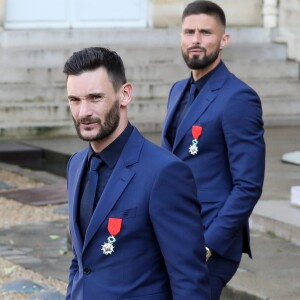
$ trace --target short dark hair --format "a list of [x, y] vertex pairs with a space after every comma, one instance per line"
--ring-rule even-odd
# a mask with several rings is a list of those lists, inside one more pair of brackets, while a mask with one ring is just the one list
[[209, 1], [201, 0], [196, 0], [196, 1], [189, 3], [184, 10], [182, 16], [182, 22], [188, 16], [198, 14], [204, 14], [216, 17], [223, 26], [226, 27], [226, 17], [224, 12], [222, 8], [213, 2]]
[[64, 66], [63, 71], [67, 76], [72, 75], [79, 75], [84, 72], [96, 70], [100, 67], [104, 67], [107, 71], [107, 73], [112, 83], [115, 90], [116, 91], [125, 83], [127, 82], [126, 78], [124, 65], [122, 59], [117, 53], [106, 48], [98, 47], [89, 47], [91, 48], [86, 48], [72, 54], [66, 62]]

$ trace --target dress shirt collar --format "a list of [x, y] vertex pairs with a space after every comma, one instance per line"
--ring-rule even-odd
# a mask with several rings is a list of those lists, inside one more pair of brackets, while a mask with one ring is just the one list
[[87, 165], [88, 167], [92, 156], [94, 155], [98, 155], [102, 160], [109, 168], [113, 168], [115, 165], [120, 156], [123, 149], [132, 132], [133, 128], [129, 121], [124, 131], [109, 145], [103, 150], [99, 153], [94, 152], [90, 144], [89, 146], [88, 155], [88, 161]]
[[198, 80], [196, 81], [195, 82], [191, 74], [191, 84], [193, 84], [193, 82], [196, 86], [199, 93], [201, 90], [212, 75], [220, 68], [223, 63], [221, 60], [220, 63], [212, 70], [208, 73], [206, 74]]

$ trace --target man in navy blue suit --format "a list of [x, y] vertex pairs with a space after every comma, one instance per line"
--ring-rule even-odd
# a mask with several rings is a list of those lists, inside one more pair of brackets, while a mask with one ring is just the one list
[[126, 79], [122, 60], [116, 53], [104, 48], [94, 47], [75, 52], [65, 63], [64, 72], [67, 76], [67, 90], [70, 109], [79, 138], [89, 142], [88, 147], [71, 156], [67, 168], [67, 179], [70, 227], [74, 257], [71, 264], [66, 300], [201, 300], [210, 300], [210, 291], [208, 269], [205, 260], [205, 249], [200, 204], [197, 199], [197, 188], [190, 168], [174, 155], [147, 140], [128, 122], [127, 109], [132, 97], [132, 86]]
[[243, 252], [247, 253], [251, 257], [248, 219], [261, 194], [264, 176], [265, 156], [265, 149], [261, 102], [256, 92], [230, 72], [221, 59], [221, 55], [229, 40], [229, 35], [225, 32], [226, 20], [223, 10], [213, 2], [207, 1], [195, 1], [187, 5], [183, 12], [182, 19], [181, 44], [182, 55], [191, 72], [191, 77], [177, 82], [172, 87], [169, 94], [167, 114], [162, 135], [162, 146], [170, 151], [180, 158], [192, 169], [197, 185], [198, 197], [201, 203], [202, 209], [201, 217], [205, 228], [204, 231], [213, 300], [219, 299], [223, 288], [236, 272]]

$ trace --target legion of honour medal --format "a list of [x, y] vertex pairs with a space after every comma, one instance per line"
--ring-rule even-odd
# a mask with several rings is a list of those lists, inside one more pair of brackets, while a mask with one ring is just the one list
[[113, 253], [115, 248], [114, 244], [116, 241], [116, 240], [115, 236], [120, 233], [122, 223], [122, 219], [118, 218], [109, 218], [107, 228], [110, 234], [111, 235], [107, 238], [107, 242], [104, 243], [101, 247], [101, 249], [105, 255], [110, 255]]
[[192, 143], [189, 148], [189, 151], [191, 155], [196, 155], [198, 152], [198, 145], [197, 147], [198, 142], [198, 138], [201, 136], [202, 132], [202, 126], [199, 126], [196, 125], [192, 126], [192, 134], [193, 138]]

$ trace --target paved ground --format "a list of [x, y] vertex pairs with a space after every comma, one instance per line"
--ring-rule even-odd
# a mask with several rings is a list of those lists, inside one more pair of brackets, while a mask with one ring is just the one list
[[[278, 127], [272, 127], [265, 130], [266, 147], [267, 151], [266, 160], [266, 171], [264, 189], [261, 200], [290, 200], [290, 189], [292, 185], [300, 185], [300, 166], [284, 163], [281, 162], [282, 155], [289, 152], [300, 150], [300, 127], [286, 127], [282, 128]], [[72, 155], [71, 154], [86, 146], [86, 143], [75, 137], [73, 138], [69, 138], [43, 139], [27, 141], [32, 146], [43, 147], [47, 149]], [[157, 134], [146, 134], [147, 137], [155, 143], [159, 143], [161, 137]]]
[[[265, 230], [270, 232], [262, 233], [252, 229], [252, 244], [254, 260], [244, 256], [239, 271], [230, 283], [221, 300], [247, 299], [256, 300], [261, 299], [284, 300], [300, 300], [300, 247], [278, 237], [276, 230], [282, 227], [282, 222], [286, 222], [291, 230], [299, 233], [300, 229], [297, 224], [289, 224], [290, 215], [286, 215], [287, 210], [292, 209], [293, 215], [300, 214], [300, 208], [291, 207], [289, 203], [291, 186], [300, 185], [300, 166], [280, 162], [284, 153], [300, 150], [300, 141], [299, 128], [291, 127], [287, 128], [266, 128], [267, 157], [265, 187], [260, 203], [254, 217], [259, 215], [265, 220], [267, 211], [269, 220], [278, 213], [282, 219], [274, 230]], [[0, 255], [20, 264], [34, 269], [47, 275], [51, 275], [63, 280], [67, 277], [67, 268], [70, 257], [70, 252], [63, 256], [60, 253], [66, 249], [65, 224], [61, 223], [54, 224], [50, 222], [48, 223], [31, 225], [10, 229], [0, 232]], [[86, 145], [76, 138], [68, 139], [38, 140], [26, 141], [31, 145], [42, 147], [52, 150], [70, 154]], [[22, 249], [3, 243], [3, 235], [6, 241], [17, 239]], [[51, 241], [51, 248], [49, 244], [49, 234], [62, 237]], [[159, 141], [159, 135], [152, 135], [148, 137], [155, 142]], [[257, 222], [258, 229], [264, 229], [257, 219], [253, 218], [253, 222]], [[282, 203], [287, 207], [285, 212], [281, 207]], [[37, 237], [33, 240], [29, 238], [33, 236]], [[28, 256], [29, 261], [25, 261]], [[263, 205], [269, 203], [269, 206]]]

